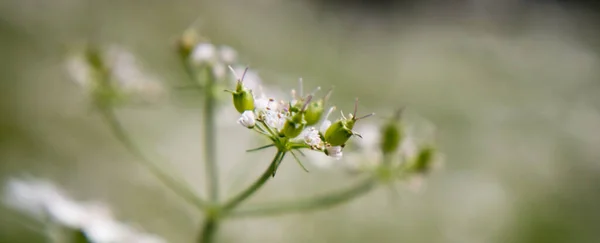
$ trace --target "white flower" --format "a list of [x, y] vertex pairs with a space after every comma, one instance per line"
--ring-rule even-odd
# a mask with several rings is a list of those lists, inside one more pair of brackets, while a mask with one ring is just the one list
[[228, 64], [232, 64], [236, 62], [237, 58], [237, 52], [233, 48], [229, 46], [224, 45], [219, 48], [219, 57], [222, 62]]
[[278, 131], [282, 129], [285, 123], [286, 119], [285, 115], [277, 111], [271, 110], [267, 110], [264, 114], [265, 123], [270, 127], [273, 128], [277, 129]]
[[121, 91], [128, 94], [141, 101], [149, 101], [149, 102], [157, 100], [164, 95], [164, 89], [158, 80], [153, 76], [145, 72], [137, 59], [132, 53], [118, 46], [112, 46], [107, 50], [106, 61], [110, 68], [112, 77], [116, 82], [116, 84]]
[[329, 156], [338, 160], [342, 158], [343, 153], [342, 152], [342, 147], [340, 146], [327, 146], [326, 149], [326, 154]]
[[255, 115], [253, 111], [247, 110], [248, 111], [244, 111], [238, 120], [238, 123], [248, 128], [252, 128], [255, 126], [256, 122], [256, 120]]
[[255, 109], [258, 111], [266, 111], [269, 107], [270, 103], [274, 101], [273, 100], [263, 96], [261, 97], [255, 98]]
[[303, 137], [306, 144], [307, 144], [312, 147], [311, 148], [315, 149], [319, 149], [322, 147], [323, 143], [320, 137], [319, 131], [314, 128], [315, 127], [311, 127], [305, 130], [306, 132]]
[[191, 58], [192, 62], [199, 65], [207, 63], [212, 63], [217, 57], [217, 51], [214, 45], [209, 43], [201, 43], [196, 45], [192, 51]]
[[260, 94], [261, 95], [255, 95], [254, 99], [255, 101], [255, 108], [257, 112], [263, 112], [267, 110], [277, 110], [277, 104], [274, 99], [270, 98], [267, 97], [264, 92], [262, 86], [258, 87]]

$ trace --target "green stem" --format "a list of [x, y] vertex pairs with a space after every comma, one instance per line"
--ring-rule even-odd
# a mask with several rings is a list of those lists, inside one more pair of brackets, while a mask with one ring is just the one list
[[228, 216], [233, 218], [248, 217], [271, 216], [288, 213], [301, 212], [328, 208], [339, 204], [347, 202], [370, 191], [375, 187], [376, 183], [374, 179], [369, 178], [348, 188], [335, 192], [325, 194], [311, 198], [291, 200], [287, 202], [269, 203], [270, 204], [256, 206], [245, 208], [231, 212]]
[[203, 114], [204, 122], [204, 151], [206, 167], [206, 175], [208, 179], [208, 188], [209, 200], [213, 203], [217, 203], [219, 199], [219, 179], [217, 162], [216, 151], [216, 143], [217, 145], [215, 130], [216, 130], [215, 123], [215, 117], [216, 119], [215, 111], [216, 101], [214, 96], [213, 87], [215, 79], [210, 68], [207, 68], [206, 72], [208, 73], [205, 88], [205, 98]]
[[206, 202], [198, 196], [196, 194], [186, 182], [174, 178], [177, 178], [171, 175], [174, 173], [167, 173], [165, 168], [158, 163], [147, 158], [135, 144], [125, 130], [117, 118], [112, 109], [108, 108], [101, 108], [101, 114], [113, 134], [122, 145], [131, 153], [136, 157], [138, 161], [164, 184], [179, 196], [202, 211], [205, 210]]
[[278, 151], [274, 158], [267, 169], [263, 173], [260, 178], [257, 179], [254, 183], [234, 197], [225, 203], [222, 209], [225, 213], [230, 210], [231, 210], [241, 203], [253, 194], [259, 189], [270, 179], [277, 167], [280, 161], [284, 158], [285, 152], [278, 150]]
[[205, 221], [202, 227], [201, 234], [198, 239], [198, 243], [210, 243], [214, 241], [216, 232], [218, 228], [218, 223], [216, 219], [211, 217], [210, 217], [205, 220]]

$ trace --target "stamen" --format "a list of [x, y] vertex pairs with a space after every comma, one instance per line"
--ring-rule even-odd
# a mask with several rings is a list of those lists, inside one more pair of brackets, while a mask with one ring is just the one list
[[307, 98], [307, 99], [302, 108], [301, 111], [305, 111], [308, 105], [312, 99], [313, 96], [311, 95], [310, 94]]
[[249, 69], [249, 68], [247, 65], [246, 68], [245, 68], [240, 81], [241, 83], [243, 81], [246, 74]]
[[328, 111], [325, 116], [324, 119], [324, 120], [328, 120], [328, 118], [330, 115], [336, 108], [335, 106], [332, 106]]
[[333, 90], [333, 87], [331, 87], [323, 99], [323, 102], [324, 104], [327, 103], [328, 100], [332, 94]]
[[228, 65], [228, 67], [231, 71], [235, 77], [238, 82], [239, 82], [241, 81], [239, 77], [231, 65]]
[[364, 116], [357, 118], [354, 120], [358, 120], [370, 117], [371, 116], [375, 115], [375, 113], [372, 113], [368, 114]]

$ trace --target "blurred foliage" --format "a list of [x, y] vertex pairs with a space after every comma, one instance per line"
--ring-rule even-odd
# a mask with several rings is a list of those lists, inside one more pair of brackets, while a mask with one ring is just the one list
[[[447, 157], [444, 171], [434, 174], [424, 191], [416, 194], [399, 187], [393, 192], [383, 189], [347, 205], [322, 212], [263, 219], [246, 219], [224, 223], [220, 238], [227, 242], [598, 242], [600, 186], [600, 115], [598, 33], [590, 12], [547, 4], [525, 8], [511, 1], [500, 11], [489, 11], [503, 5], [503, 1], [490, 1], [482, 8], [449, 9], [427, 6], [380, 18], [376, 14], [362, 15], [360, 11], [332, 11], [299, 1], [269, 0], [245, 1], [78, 1], [74, 0], [34, 1], [7, 0], [0, 3], [0, 179], [29, 174], [54, 180], [79, 199], [107, 201], [122, 220], [135, 223], [174, 242], [190, 242], [196, 233], [199, 217], [130, 160], [134, 158], [121, 149], [89, 106], [83, 92], [65, 75], [64, 58], [70, 47], [82, 41], [123, 45], [137, 54], [168, 86], [176, 87], [185, 76], [174, 53], [174, 39], [195, 20], [200, 31], [214, 42], [234, 46], [250, 66], [258, 69], [266, 83], [288, 90], [301, 75], [309, 86], [335, 84], [335, 103], [348, 104], [342, 110], [351, 110], [353, 97], [361, 97], [363, 109], [391, 115], [380, 107], [407, 106], [409, 110], [431, 120], [437, 126], [440, 143]], [[174, 90], [168, 102], [155, 107], [132, 107], [119, 111], [127, 126], [150, 154], [171, 160], [200, 191], [204, 183], [198, 143], [200, 135], [199, 98], [195, 92]], [[244, 154], [256, 142], [241, 135], [235, 121], [223, 120], [219, 132], [224, 135], [218, 142], [229, 194], [263, 167], [268, 154]], [[313, 170], [308, 174], [290, 168], [294, 163], [284, 163], [275, 182], [267, 186], [254, 201], [293, 197], [300, 193], [315, 193], [347, 183], [348, 179], [342, 172]], [[26, 227], [28, 220], [5, 208], [0, 208], [0, 242], [39, 242], [34, 229]]]

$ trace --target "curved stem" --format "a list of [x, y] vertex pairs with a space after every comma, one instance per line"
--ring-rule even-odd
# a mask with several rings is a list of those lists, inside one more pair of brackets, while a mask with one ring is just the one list
[[311, 198], [291, 200], [284, 202], [271, 203], [264, 205], [259, 205], [238, 210], [232, 212], [227, 216], [232, 218], [249, 217], [271, 216], [288, 213], [301, 212], [328, 208], [339, 204], [347, 202], [370, 191], [375, 187], [376, 183], [374, 179], [369, 178], [348, 188], [335, 192], [325, 194]]
[[270, 179], [277, 167], [281, 160], [284, 158], [285, 152], [278, 150], [274, 158], [267, 169], [263, 173], [260, 178], [257, 179], [254, 183], [234, 197], [225, 203], [222, 209], [225, 213], [230, 210], [234, 208], [245, 200], [259, 189]]
[[167, 170], [158, 163], [147, 158], [135, 144], [125, 130], [117, 118], [112, 109], [108, 108], [101, 108], [101, 114], [113, 134], [122, 145], [131, 153], [136, 157], [138, 161], [164, 184], [179, 196], [202, 211], [205, 210], [206, 202], [195, 193], [188, 184], [181, 180], [175, 179], [175, 177], [166, 172]]

